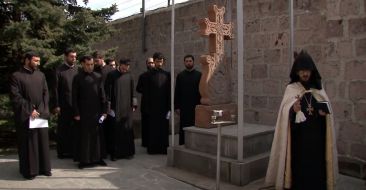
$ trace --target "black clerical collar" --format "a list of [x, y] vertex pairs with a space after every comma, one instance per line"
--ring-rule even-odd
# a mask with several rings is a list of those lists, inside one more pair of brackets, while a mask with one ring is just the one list
[[117, 67], [117, 71], [121, 74], [127, 73], [129, 71], [125, 72], [122, 72], [119, 67]]
[[94, 72], [93, 71], [91, 72], [87, 72], [84, 70], [82, 70], [85, 75], [90, 75]]
[[305, 89], [308, 90], [311, 88], [314, 88], [314, 84], [313, 86], [310, 82], [304, 82], [302, 81], [300, 82]]
[[72, 68], [76, 65], [74, 64], [70, 65], [66, 62], [63, 63], [67, 66], [67, 67]]
[[31, 73], [32, 73], [36, 70], [34, 70], [26, 66], [23, 67], [23, 68]]

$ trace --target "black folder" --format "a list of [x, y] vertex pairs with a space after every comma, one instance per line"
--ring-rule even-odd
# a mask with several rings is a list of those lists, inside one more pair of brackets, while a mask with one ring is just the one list
[[320, 101], [322, 102], [318, 102], [316, 105], [316, 108], [319, 110], [321, 110], [326, 113], [329, 114], [333, 113], [332, 112], [330, 105], [328, 101]]

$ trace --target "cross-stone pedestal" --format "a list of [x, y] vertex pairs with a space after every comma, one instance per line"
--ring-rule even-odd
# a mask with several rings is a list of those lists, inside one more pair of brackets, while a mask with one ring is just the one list
[[[216, 127], [215, 125], [211, 124], [212, 119], [211, 118], [213, 111], [214, 110], [223, 110], [223, 116], [219, 119], [222, 120], [227, 121], [231, 121], [236, 118], [232, 118], [232, 115], [237, 116], [237, 105], [232, 103], [230, 104], [208, 105], [197, 105], [195, 109], [195, 125], [196, 127], [205, 128], [212, 128]], [[222, 126], [225, 126], [229, 124], [227, 124], [222, 124]], [[233, 121], [236, 123], [236, 120]]]
[[[274, 131], [274, 126], [269, 126], [254, 124], [249, 124], [245, 123], [243, 127], [244, 131], [243, 142], [243, 157], [239, 161], [237, 158], [238, 154], [237, 137], [237, 125], [232, 125], [222, 128], [221, 161], [221, 180], [229, 183], [241, 186], [245, 185], [253, 181], [264, 177], [266, 173]], [[217, 128], [206, 129], [195, 127], [189, 127], [184, 129], [185, 131], [185, 145], [170, 147], [168, 149], [168, 165], [173, 167], [205, 176], [215, 178], [216, 170], [216, 160]]]

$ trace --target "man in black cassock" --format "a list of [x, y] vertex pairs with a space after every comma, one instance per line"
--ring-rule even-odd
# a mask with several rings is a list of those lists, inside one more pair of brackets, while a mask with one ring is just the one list
[[27, 179], [33, 179], [38, 175], [52, 176], [49, 152], [49, 147], [48, 128], [34, 128], [30, 129], [29, 126], [30, 119], [38, 118], [47, 119], [49, 116], [49, 109], [48, 105], [49, 97], [47, 83], [44, 74], [37, 69], [40, 62], [40, 56], [33, 52], [29, 52], [25, 54], [25, 64], [20, 70], [12, 74], [10, 81], [10, 97], [14, 111], [17, 137], [20, 173]]
[[54, 79], [54, 84], [52, 90], [53, 93], [51, 105], [55, 106], [54, 110], [54, 114], [58, 114], [57, 135], [57, 155], [59, 159], [66, 158], [71, 158], [74, 153], [75, 149], [76, 142], [75, 135], [76, 131], [73, 125], [72, 102], [72, 83], [74, 78], [78, 72], [78, 67], [74, 64], [76, 64], [76, 58], [77, 54], [75, 50], [71, 49], [66, 49], [64, 54], [65, 62], [57, 67], [55, 72]]
[[166, 154], [169, 143], [169, 125], [171, 93], [170, 88], [170, 73], [162, 69], [164, 62], [164, 58], [163, 54], [159, 53], [155, 53], [153, 56], [155, 67], [149, 74], [148, 77], [147, 94], [146, 92], [147, 107], [147, 111], [149, 115], [148, 139], [147, 148], [147, 152], [150, 154]]
[[147, 99], [148, 81], [148, 76], [150, 71], [155, 67], [153, 58], [149, 57], [146, 61], [147, 71], [146, 71], [139, 76], [138, 81], [136, 88], [136, 91], [141, 94], [141, 104], [140, 108], [141, 114], [141, 144], [143, 147], [147, 147], [148, 139], [148, 126], [149, 116], [147, 110], [147, 102], [146, 97]]
[[102, 79], [101, 75], [93, 71], [94, 65], [92, 56], [83, 56], [80, 60], [83, 69], [74, 78], [72, 91], [73, 93], [72, 99], [74, 114], [74, 118], [78, 123], [80, 133], [79, 140], [80, 144], [78, 148], [79, 150], [78, 160], [80, 169], [93, 165], [100, 165], [105, 166], [106, 164], [102, 158], [105, 153], [105, 145], [103, 139], [103, 130], [99, 123], [103, 122], [106, 115], [107, 108], [104, 90], [102, 84]]
[[119, 65], [116, 70], [109, 73], [105, 82], [105, 88], [107, 100], [110, 102], [110, 107], [109, 116], [113, 117], [114, 122], [111, 126], [110, 136], [111, 140], [107, 146], [112, 161], [120, 158], [124, 158], [131, 159], [135, 153], [134, 132], [132, 126], [132, 112], [136, 110], [137, 105], [137, 101], [134, 95], [134, 82], [133, 77], [129, 71], [130, 61], [126, 59], [121, 59]]
[[[287, 87], [280, 108], [280, 112], [278, 116], [276, 127], [266, 179], [267, 185], [273, 185], [278, 189], [307, 190], [311, 189], [324, 190], [331, 190], [335, 188], [335, 183], [338, 173], [337, 158], [333, 120], [329, 99], [321, 83], [321, 77], [315, 65], [313, 60], [305, 51], [301, 51], [296, 57], [290, 75], [291, 81]], [[320, 102], [328, 102], [328, 106], [321, 106]]]
[[106, 66], [110, 67], [107, 69], [110, 71], [112, 71], [116, 69], [116, 63], [115, 59], [111, 58], [108, 58], [105, 60]]
[[[95, 72], [99, 73], [102, 77], [102, 81], [103, 85], [102, 85], [104, 88], [104, 83], [108, 75], [111, 71], [115, 70], [115, 63], [114, 59], [109, 59], [105, 61], [104, 58], [104, 54], [98, 51], [95, 51], [92, 56], [93, 56], [94, 66], [94, 72]], [[105, 120], [101, 125], [103, 129], [103, 134], [105, 134], [101, 137], [103, 138], [105, 142], [105, 146], [106, 146], [110, 145], [113, 138], [112, 130], [114, 121], [113, 120], [110, 115], [107, 114], [107, 118]], [[110, 149], [110, 147], [104, 147], [107, 151], [103, 153], [103, 158], [107, 158], [108, 149]]]
[[185, 143], [184, 134], [184, 127], [194, 126], [195, 122], [195, 108], [200, 102], [199, 84], [201, 76], [201, 72], [194, 69], [194, 57], [191, 55], [186, 55], [184, 58], [184, 64], [186, 69], [178, 74], [176, 79], [175, 94], [175, 110], [180, 116], [179, 144], [182, 145]]
[[[108, 62], [105, 62], [104, 59], [104, 55], [101, 53], [97, 51], [96, 50], [93, 54], [94, 65], [95, 63], [94, 71], [102, 75], [102, 80], [104, 83], [105, 79], [106, 81], [107, 75], [112, 71], [116, 69], [113, 66], [114, 59], [109, 59]], [[110, 64], [111, 62], [112, 64]], [[115, 63], [114, 64], [115, 66]]]

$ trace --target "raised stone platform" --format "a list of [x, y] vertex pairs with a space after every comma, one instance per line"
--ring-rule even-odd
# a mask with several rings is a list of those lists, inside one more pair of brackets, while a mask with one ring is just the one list
[[[222, 128], [221, 161], [221, 180], [237, 185], [242, 186], [265, 176], [274, 131], [274, 127], [252, 124], [245, 124], [243, 142], [243, 158], [241, 161], [237, 160], [237, 125], [226, 126]], [[182, 146], [177, 146], [168, 149], [168, 165], [206, 176], [214, 178], [216, 174], [216, 156], [217, 134], [217, 128], [206, 129], [194, 127], [185, 128], [185, 140], [186, 144]]]

